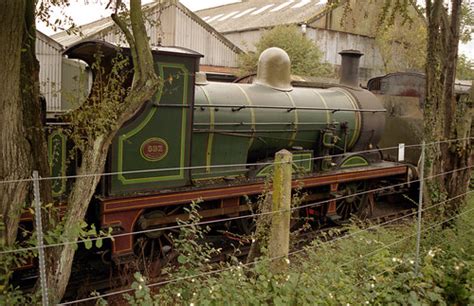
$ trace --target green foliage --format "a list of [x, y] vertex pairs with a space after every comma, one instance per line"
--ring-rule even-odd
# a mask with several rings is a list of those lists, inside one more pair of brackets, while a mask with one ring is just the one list
[[205, 272], [211, 270], [210, 259], [215, 255], [220, 254], [220, 249], [216, 249], [204, 240], [205, 235], [210, 231], [210, 227], [202, 227], [196, 224], [200, 223], [201, 217], [198, 212], [198, 204], [192, 203], [190, 208], [184, 208], [189, 215], [188, 221], [177, 221], [181, 226], [179, 236], [174, 239], [174, 246], [179, 255], [177, 259], [178, 263], [178, 267], [169, 267], [165, 269], [164, 274], [171, 279], [184, 279], [185, 281], [177, 286], [167, 286], [163, 287], [155, 298], [159, 301], [170, 305], [179, 303], [182, 299], [187, 300], [192, 300], [195, 294], [197, 284], [195, 276]]
[[110, 69], [105, 69], [106, 63], [102, 63], [103, 57], [101, 53], [94, 54], [95, 61], [91, 68], [95, 74], [95, 80], [89, 97], [77, 110], [68, 114], [72, 129], [70, 137], [78, 149], [83, 150], [98, 138], [117, 128], [116, 125], [119, 116], [124, 110], [127, 105], [123, 103], [124, 99], [128, 94], [130, 89], [125, 86], [127, 80], [130, 76], [131, 72], [129, 65], [129, 58], [119, 53], [113, 58], [110, 64]]
[[376, 44], [381, 54], [384, 66], [384, 71], [387, 73], [398, 71], [416, 71], [423, 72], [426, 59], [426, 47], [427, 31], [425, 23], [419, 18], [414, 18], [407, 20], [394, 17], [395, 21], [386, 21], [381, 23], [376, 32], [375, 37]]
[[25, 294], [18, 288], [8, 284], [8, 288], [0, 288], [0, 305], [35, 305], [40, 304], [41, 299], [38, 293], [34, 294]]
[[345, 32], [355, 33], [365, 35], [372, 37], [376, 37], [379, 30], [384, 28], [393, 26], [397, 23], [403, 25], [416, 19], [416, 15], [419, 8], [414, 6], [416, 4], [403, 0], [387, 0], [383, 1], [377, 0], [366, 0], [362, 1], [358, 0], [349, 1], [337, 0], [333, 2], [332, 6], [340, 6], [339, 13], [337, 9], [333, 12], [336, 23], [332, 25], [334, 30], [341, 30]]
[[[251, 265], [238, 264], [232, 265], [221, 264], [219, 273], [211, 274], [205, 273], [196, 278], [185, 271], [186, 267], [203, 265], [200, 263], [190, 263], [188, 255], [179, 277], [173, 273], [170, 278], [178, 280], [159, 288], [159, 295], [151, 296], [139, 274], [134, 285], [136, 291], [132, 306], [148, 301], [152, 298], [154, 305], [186, 304], [191, 305], [258, 305], [263, 304], [286, 305], [362, 305], [366, 304], [385, 305], [413, 304], [418, 305], [465, 305], [474, 303], [474, 237], [472, 237], [474, 200], [472, 196], [463, 216], [459, 217], [454, 227], [444, 229], [428, 223], [424, 225], [422, 237], [420, 271], [419, 275], [414, 274], [416, 229], [412, 222], [367, 231], [352, 224], [345, 229], [349, 232], [346, 238], [329, 242], [315, 241], [304, 252], [292, 256], [290, 270], [287, 275], [278, 275], [269, 269], [268, 260], [262, 259]], [[197, 250], [194, 243], [188, 242], [188, 246], [181, 245], [184, 249]], [[192, 255], [194, 259], [198, 259], [199, 255]], [[199, 272], [195, 268], [193, 273]]]
[[375, 37], [376, 44], [377, 48], [380, 53], [383, 63], [382, 69], [387, 73], [397, 71], [415, 70], [420, 72], [424, 70], [426, 45], [426, 25], [422, 7], [416, 5], [416, 1], [396, 0], [391, 0], [381, 1], [377, 0], [355, 1], [339, 1], [334, 1], [332, 5], [340, 6], [340, 9], [334, 11], [334, 17], [337, 22], [332, 25], [333, 29]]
[[[55, 31], [62, 30], [66, 30], [70, 33], [75, 33], [80, 32], [78, 28], [75, 24], [73, 18], [69, 15], [66, 14], [66, 9], [70, 4], [70, 0], [43, 0], [38, 2], [36, 6], [35, 16], [38, 22], [42, 23], [49, 28], [53, 29]], [[60, 16], [56, 17], [52, 12], [56, 10], [61, 11]]]
[[456, 71], [456, 78], [462, 80], [474, 80], [474, 61], [469, 60], [465, 55], [460, 55], [458, 58], [457, 66]]
[[135, 306], [143, 306], [160, 305], [153, 298], [150, 292], [150, 288], [146, 284], [146, 278], [142, 276], [138, 271], [134, 275], [135, 281], [131, 287], [134, 291], [133, 295], [125, 294], [125, 298], [130, 305]]
[[23, 300], [26, 301], [28, 297], [23, 296], [21, 290], [9, 284], [11, 276], [13, 275], [14, 269], [24, 265], [35, 256], [34, 250], [24, 251], [14, 251], [20, 248], [32, 247], [31, 242], [20, 243], [16, 242], [11, 246], [2, 245], [0, 248], [0, 252], [9, 252], [0, 255], [0, 305], [13, 305]]
[[[15, 269], [24, 266], [35, 259], [38, 255], [38, 244], [36, 231], [32, 231], [22, 228], [19, 232], [20, 240], [11, 246], [0, 246], [0, 252], [7, 252], [0, 255], [0, 287], [0, 305], [23, 305], [36, 304], [39, 292], [25, 294], [20, 289], [9, 284], [11, 278]], [[103, 244], [103, 240], [111, 237], [111, 227], [107, 230], [97, 230], [94, 225], [89, 225], [83, 221], [79, 221], [71, 229], [72, 236], [64, 236], [64, 226], [63, 222], [58, 222], [55, 227], [44, 232], [44, 246], [47, 247], [52, 245], [72, 243], [75, 249], [83, 245], [85, 249], [91, 249], [92, 247], [101, 248]], [[48, 216], [57, 215], [60, 213], [57, 207], [50, 204], [42, 206], [42, 216]], [[36, 211], [30, 208], [29, 211], [34, 218]], [[76, 236], [80, 242], [76, 243]]]
[[461, 14], [460, 37], [460, 41], [464, 43], [466, 43], [470, 41], [474, 32], [474, 7], [468, 3], [468, 1], [462, 3], [461, 10]]
[[[99, 248], [103, 247], [103, 240], [111, 237], [112, 231], [112, 227], [105, 230], [99, 229], [98, 230], [94, 224], [88, 224], [85, 221], [81, 220], [74, 224], [74, 226], [69, 227], [70, 236], [65, 236], [64, 220], [62, 220], [53, 227], [44, 232], [43, 236], [45, 245], [68, 244], [72, 244], [75, 250], [76, 250], [83, 245], [85, 249], [89, 250], [94, 247]], [[61, 214], [58, 209], [50, 204], [43, 207], [44, 212], [42, 213], [49, 216]], [[28, 233], [31, 237], [28, 241], [32, 246], [36, 246], [37, 244], [36, 232]], [[35, 212], [31, 209], [30, 213], [34, 216]]]
[[313, 41], [304, 36], [296, 26], [278, 26], [262, 34], [261, 38], [255, 45], [256, 51], [243, 54], [240, 55], [239, 60], [240, 73], [244, 75], [256, 73], [258, 60], [261, 53], [266, 49], [272, 47], [278, 47], [286, 51], [290, 57], [292, 74], [304, 76], [329, 76], [333, 73], [330, 65], [322, 62], [323, 58], [323, 54]]

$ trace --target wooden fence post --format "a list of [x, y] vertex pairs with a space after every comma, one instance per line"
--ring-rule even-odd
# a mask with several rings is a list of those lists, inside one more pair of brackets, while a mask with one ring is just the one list
[[269, 256], [271, 259], [271, 267], [273, 271], [283, 272], [288, 269], [289, 236], [290, 232], [291, 200], [292, 168], [292, 153], [286, 150], [281, 150], [275, 154], [273, 186], [273, 192], [272, 196], [273, 200], [272, 207], [273, 212], [272, 217], [269, 245]]

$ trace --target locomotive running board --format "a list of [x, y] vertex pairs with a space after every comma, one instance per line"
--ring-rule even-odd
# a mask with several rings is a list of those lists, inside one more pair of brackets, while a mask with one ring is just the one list
[[[124, 235], [116, 236], [113, 242], [113, 257], [124, 255], [128, 255], [132, 253], [133, 239], [133, 232], [137, 220], [146, 209], [172, 205], [188, 204], [199, 199], [205, 201], [234, 198], [262, 193], [265, 188], [264, 182], [260, 182], [251, 184], [194, 190], [189, 191], [168, 193], [136, 197], [113, 199], [103, 199], [101, 202], [101, 218], [103, 227], [120, 227]], [[293, 188], [308, 188], [320, 186], [329, 186], [336, 189], [338, 184], [347, 182], [403, 175], [407, 173], [408, 166], [392, 163], [385, 163], [380, 167], [350, 169], [329, 174], [325, 174], [297, 179], [292, 182]]]

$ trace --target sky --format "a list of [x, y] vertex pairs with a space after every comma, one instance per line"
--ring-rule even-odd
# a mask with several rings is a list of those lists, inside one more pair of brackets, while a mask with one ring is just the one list
[[[111, 10], [104, 10], [109, 0], [70, 0], [71, 3], [69, 7], [64, 10], [65, 15], [71, 17], [76, 25], [82, 25], [111, 15]], [[179, 1], [193, 11], [240, 1], [238, 0], [181, 0]], [[468, 44], [460, 45], [460, 53], [464, 54], [473, 61], [474, 59], [474, 37]], [[48, 35], [52, 34], [56, 31], [39, 22], [37, 26], [39, 30]], [[64, 15], [62, 15], [60, 10], [57, 9], [51, 13], [54, 19]], [[152, 2], [152, 0], [142, 0], [142, 3], [147, 3]], [[469, 0], [473, 3], [474, 3], [474, 0]]]

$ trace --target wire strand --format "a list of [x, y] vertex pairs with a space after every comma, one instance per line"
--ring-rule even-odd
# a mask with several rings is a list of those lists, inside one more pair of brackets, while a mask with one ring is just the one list
[[[62, 179], [73, 179], [96, 176], [111, 176], [127, 174], [147, 173], [171, 171], [184, 170], [191, 170], [224, 168], [256, 166], [263, 166], [275, 164], [282, 164], [287, 162], [277, 162], [271, 161], [269, 162], [243, 163], [237, 164], [230, 164], [195, 166], [162, 168], [148, 169], [134, 170], [111, 172], [82, 174], [63, 176], [40, 177], [39, 181]], [[330, 158], [348, 156], [346, 155], [377, 152], [398, 149], [397, 145], [392, 147], [380, 148], [350, 152], [328, 155], [296, 160], [298, 162], [320, 160]], [[466, 138], [462, 138], [438, 141], [424, 144], [430, 146], [430, 145], [474, 139], [474, 137], [468, 137]], [[24, 179], [4, 180], [0, 181], [1, 184], [28, 182], [34, 181], [34, 178], [22, 178]], [[405, 145], [405, 148], [413, 148], [422, 146], [422, 142], [418, 144]]]
[[[384, 270], [372, 276], [368, 279], [366, 279], [356, 284], [359, 286], [370, 281], [370, 280], [374, 278], [382, 275], [386, 273], [387, 272], [391, 272], [387, 269], [384, 269]], [[395, 265], [390, 267], [390, 269], [394, 269], [397, 268], [403, 264], [403, 262], [399, 262], [399, 263]], [[447, 240], [439, 242], [439, 244], [444, 245], [451, 242], [452, 241]], [[474, 229], [469, 229], [471, 230], [466, 231], [466, 233], [470, 233], [470, 232], [474, 231]]]
[[[366, 258], [369, 256], [376, 254], [377, 252], [392, 246], [407, 240], [410, 238], [414, 237], [418, 234], [416, 233], [413, 234], [386, 245], [369, 253], [362, 257], [356, 258], [355, 260], [344, 263], [337, 267], [341, 267], [359, 260], [362, 259]], [[436, 223], [431, 226], [420, 231], [422, 233], [441, 225], [455, 219], [456, 218], [469, 212], [474, 211], [474, 208], [470, 208], [472, 209], [467, 210], [445, 220], [441, 222]]]
[[[235, 269], [237, 268], [232, 266], [225, 268], [206, 272], [194, 275], [167, 280], [154, 283], [146, 285], [150, 288], [162, 285], [179, 282], [190, 279], [199, 278], [205, 276], [213, 275]], [[104, 294], [82, 299], [71, 301], [60, 304], [61, 305], [68, 305], [76, 303], [85, 302], [95, 300], [101, 298], [109, 297], [114, 295], [127, 293], [132, 291], [135, 289], [130, 288], [122, 290]], [[352, 261], [343, 264], [338, 266], [338, 269], [348, 264], [368, 257], [374, 254], [391, 246], [395, 245], [415, 236], [416, 233], [398, 240], [394, 242], [377, 249], [361, 257], [359, 257]], [[454, 219], [458, 217], [468, 213], [474, 210], [474, 208], [470, 208], [472, 209], [467, 210], [445, 220], [441, 222], [435, 224], [421, 231], [422, 232], [429, 230]], [[242, 264], [241, 263], [240, 267], [247, 267], [265, 261], [271, 261], [280, 259], [286, 256], [276, 256], [278, 257], [266, 258], [257, 260], [250, 263]], [[290, 252], [287, 256], [292, 256], [299, 253], [295, 252]], [[306, 251], [309, 249], [304, 249], [302, 250]]]
[[[260, 216], [271, 215], [287, 211], [283, 209], [260, 213], [254, 213], [240, 216], [224, 218], [215, 220], [202, 221], [195, 223], [182, 224], [158, 228], [149, 229], [116, 234], [114, 235], [103, 237], [95, 237], [73, 241], [67, 241], [59, 243], [46, 244], [42, 247], [46, 248], [70, 245], [96, 241], [99, 240], [112, 239], [120, 237], [134, 235], [150, 233], [158, 231], [162, 231], [179, 229], [185, 227], [200, 226], [237, 220]], [[313, 207], [328, 203], [335, 200], [340, 200], [370, 193], [402, 186], [407, 184], [406, 182], [387, 186], [364, 191], [345, 196], [340, 197], [336, 199], [328, 199], [313, 203], [306, 204], [290, 208], [290, 211], [293, 211], [310, 207]], [[0, 252], [0, 254], [4, 254], [36, 250], [40, 248], [36, 246], [34, 247], [22, 248], [3, 251]], [[470, 166], [445, 172], [427, 177], [423, 178], [426, 180], [469, 168], [474, 167], [474, 166]], [[460, 197], [470, 193], [472, 190], [461, 195], [455, 197]], [[420, 179], [409, 182], [412, 183], [421, 181]]]

